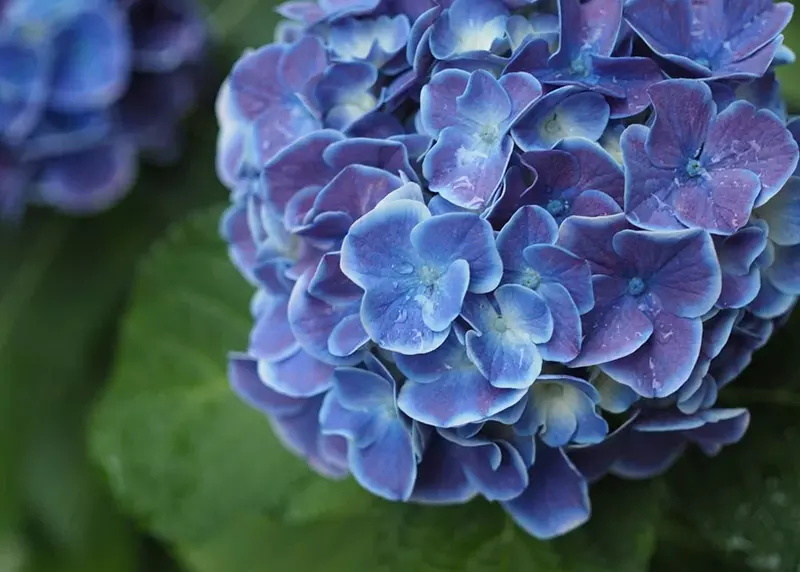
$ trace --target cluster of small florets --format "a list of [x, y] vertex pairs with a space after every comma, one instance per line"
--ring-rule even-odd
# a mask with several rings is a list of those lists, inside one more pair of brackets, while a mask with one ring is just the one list
[[764, 0], [675, 1], [623, 0], [324, 0], [283, 4], [276, 42], [242, 55], [220, 93], [218, 169], [233, 198], [221, 226], [235, 264], [258, 289], [251, 308], [255, 323], [247, 353], [231, 357], [230, 374], [235, 390], [266, 414], [285, 443], [325, 476], [352, 476], [369, 491], [391, 500], [457, 504], [479, 495], [498, 502], [531, 534], [546, 539], [570, 530], [589, 519], [588, 484], [608, 473], [642, 479], [664, 471], [690, 443], [711, 455], [742, 437], [749, 420], [746, 410], [715, 408], [718, 391], [738, 376], [800, 295], [800, 178], [796, 178], [800, 122], [788, 125], [773, 67], [793, 61], [779, 34], [792, 16], [791, 5]]
[[28, 204], [43, 204], [71, 214], [89, 214], [106, 209], [123, 197], [136, 178], [139, 154], [145, 152], [157, 161], [171, 160], [178, 151], [174, 135], [175, 124], [194, 101], [196, 87], [195, 66], [204, 52], [206, 29], [191, 0], [1, 0], [0, 5], [0, 219], [18, 219]]

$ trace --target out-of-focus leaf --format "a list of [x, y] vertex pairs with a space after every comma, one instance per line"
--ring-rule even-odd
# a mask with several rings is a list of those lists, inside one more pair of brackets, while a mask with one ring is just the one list
[[121, 563], [134, 560], [124, 555], [129, 532], [111, 503], [101, 476], [89, 465], [84, 443], [86, 413], [97, 386], [104, 379], [106, 367], [114, 349], [115, 326], [138, 261], [169, 223], [190, 210], [226, 193], [218, 188], [200, 184], [214, 177], [213, 156], [214, 120], [206, 115], [189, 124], [189, 137], [197, 142], [198, 154], [186, 157], [179, 165], [164, 169], [143, 169], [138, 186], [124, 202], [108, 213], [89, 219], [70, 219], [51, 212], [32, 209], [20, 226], [0, 229], [0, 531], [18, 531], [23, 518], [36, 519], [55, 546], [81, 551], [81, 546], [92, 548], [91, 562], [85, 561], [82, 570], [109, 569], [103, 563], [122, 555]]
[[225, 352], [245, 347], [251, 323], [247, 306], [252, 291], [228, 261], [225, 246], [215, 232], [220, 209], [203, 212], [174, 228], [141, 267], [130, 309], [124, 321], [118, 359], [110, 387], [99, 404], [93, 424], [93, 451], [111, 477], [112, 486], [122, 502], [159, 535], [173, 542], [190, 567], [201, 572], [327, 570], [412, 570], [419, 572], [471, 570], [475, 572], [509, 571], [526, 562], [548, 572], [644, 572], [653, 548], [659, 501], [658, 485], [609, 481], [596, 489], [597, 522], [554, 543], [538, 542], [514, 527], [498, 506], [480, 502], [458, 507], [427, 508], [389, 503], [373, 498], [350, 481], [332, 483], [312, 474], [303, 463], [291, 456], [272, 435], [264, 417], [241, 403], [227, 386]]

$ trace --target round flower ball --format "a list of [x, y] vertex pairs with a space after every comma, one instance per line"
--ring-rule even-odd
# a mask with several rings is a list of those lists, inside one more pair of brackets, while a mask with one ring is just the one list
[[46, 205], [68, 214], [89, 215], [106, 209], [122, 199], [136, 179], [139, 156], [144, 153], [156, 161], [171, 161], [178, 152], [175, 125], [191, 106], [196, 95], [196, 66], [203, 55], [208, 32], [192, 0], [0, 0], [0, 219], [19, 219], [28, 204]]
[[718, 393], [738, 376], [791, 310], [800, 292], [800, 180], [797, 176], [799, 123], [788, 123], [773, 69], [794, 59], [779, 35], [791, 18], [792, 5], [764, 0], [673, 1], [653, 0], [322, 0], [283, 3], [275, 42], [245, 53], [233, 68], [219, 95], [218, 173], [232, 193], [221, 227], [235, 265], [257, 290], [251, 308], [254, 324], [246, 353], [231, 354], [229, 372], [234, 390], [266, 415], [285, 444], [322, 474], [336, 479], [350, 475], [373, 494], [395, 501], [438, 504], [463, 503], [476, 496], [499, 502], [517, 523], [534, 537], [551, 539], [590, 519], [589, 484], [608, 474], [639, 480], [664, 472], [689, 445], [713, 455], [742, 437], [750, 421], [747, 410], [716, 407]]

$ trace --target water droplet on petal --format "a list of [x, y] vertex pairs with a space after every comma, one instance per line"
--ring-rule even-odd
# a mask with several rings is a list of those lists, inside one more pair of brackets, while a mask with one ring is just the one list
[[407, 311], [403, 308], [401, 308], [397, 313], [397, 314], [395, 318], [395, 323], [402, 323], [406, 321], [407, 319]]
[[399, 274], [404, 275], [408, 275], [414, 272], [414, 266], [409, 263], [404, 262], [394, 265], [393, 264], [393, 269]]

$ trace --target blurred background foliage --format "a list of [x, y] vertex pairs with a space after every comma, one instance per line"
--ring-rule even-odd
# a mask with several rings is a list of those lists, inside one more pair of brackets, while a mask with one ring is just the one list
[[[743, 443], [710, 460], [689, 454], [665, 479], [644, 485], [608, 480], [594, 495], [596, 516], [591, 526], [547, 546], [523, 538], [502, 520], [481, 526], [482, 545], [467, 526], [454, 532], [452, 523], [469, 522], [481, 505], [446, 509], [397, 509], [372, 519], [373, 504], [346, 482], [330, 490], [275, 444], [262, 417], [237, 402], [225, 384], [224, 351], [244, 346], [247, 333], [246, 303], [251, 290], [225, 261], [225, 248], [216, 235], [216, 221], [228, 195], [215, 177], [213, 97], [219, 82], [243, 48], [270, 42], [274, 25], [273, 0], [205, 0], [217, 44], [203, 105], [186, 124], [186, 151], [180, 163], [166, 169], [143, 165], [135, 191], [114, 210], [92, 219], [74, 219], [32, 209], [20, 227], [0, 229], [0, 572], [107, 572], [347, 570], [510, 570], [620, 572], [718, 570], [800, 571], [800, 422], [800, 315], [758, 355], [745, 378], [722, 394], [727, 404], [751, 406], [755, 422]], [[781, 69], [781, 79], [791, 112], [800, 114], [800, 70], [797, 65]], [[344, 546], [354, 533], [375, 548], [367, 555], [350, 555]], [[787, 30], [786, 43], [800, 53], [800, 17]], [[490, 526], [496, 526], [491, 540], [484, 537]], [[303, 547], [304, 538], [323, 544]], [[337, 519], [314, 520], [322, 512]], [[188, 215], [189, 222], [167, 230]]]

